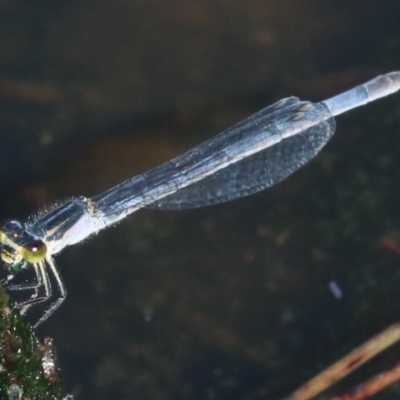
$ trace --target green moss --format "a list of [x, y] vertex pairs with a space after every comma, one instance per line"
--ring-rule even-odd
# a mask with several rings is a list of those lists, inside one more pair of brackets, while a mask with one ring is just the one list
[[14, 307], [12, 301], [0, 286], [0, 399], [20, 399], [51, 400], [66, 399], [65, 394], [60, 385], [59, 372], [53, 352], [52, 341], [46, 338], [42, 344]]

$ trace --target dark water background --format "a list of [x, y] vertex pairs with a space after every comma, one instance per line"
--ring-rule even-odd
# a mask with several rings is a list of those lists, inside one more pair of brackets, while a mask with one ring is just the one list
[[[37, 333], [54, 337], [66, 389], [78, 399], [216, 399], [280, 399], [324, 367], [400, 318], [400, 215], [399, 198], [400, 158], [400, 95], [396, 95], [337, 118], [337, 134], [316, 159], [286, 181], [258, 195], [216, 207], [178, 212], [142, 211], [86, 243], [64, 251], [56, 258], [69, 292], [66, 302]], [[400, 69], [400, 2], [396, 0], [333, 1], [203, 0], [57, 0], [4, 0], [0, 2], [0, 163], [1, 217], [25, 217], [45, 205], [76, 195], [92, 195], [174, 156], [280, 98], [295, 94], [310, 100], [321, 100], [382, 73]], [[399, 361], [400, 349], [398, 345], [334, 389], [336, 393]], [[394, 386], [376, 398], [384, 399], [398, 398], [400, 386]], [[328, 286], [334, 280], [343, 292], [342, 300], [335, 299]]]

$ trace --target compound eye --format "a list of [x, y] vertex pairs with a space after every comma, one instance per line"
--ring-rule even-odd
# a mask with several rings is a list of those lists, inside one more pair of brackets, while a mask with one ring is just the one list
[[29, 263], [36, 263], [42, 261], [45, 257], [47, 253], [47, 248], [45, 243], [39, 240], [37, 240], [32, 242], [27, 245], [22, 247], [21, 252], [23, 259]]

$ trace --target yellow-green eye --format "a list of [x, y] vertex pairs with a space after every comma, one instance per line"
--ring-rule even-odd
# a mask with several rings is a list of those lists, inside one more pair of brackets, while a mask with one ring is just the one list
[[45, 258], [47, 251], [47, 249], [46, 244], [39, 240], [37, 240], [32, 242], [27, 245], [22, 247], [21, 252], [21, 254], [25, 261], [29, 262], [30, 263], [36, 263], [41, 261]]

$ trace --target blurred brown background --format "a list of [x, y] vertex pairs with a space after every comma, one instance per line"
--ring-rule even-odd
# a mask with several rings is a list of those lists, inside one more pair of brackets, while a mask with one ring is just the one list
[[[142, 211], [84, 244], [68, 249], [56, 258], [70, 294], [65, 303], [39, 330], [39, 334], [54, 336], [66, 389], [78, 399], [272, 399], [284, 396], [323, 367], [399, 318], [398, 287], [400, 283], [399, 178], [400, 97], [396, 95], [339, 118], [337, 133], [318, 158], [283, 183], [259, 195], [221, 206], [178, 212]], [[400, 66], [400, 3], [396, 0], [359, 2], [314, 0], [298, 1], [224, 0], [95, 0], [4, 0], [0, 2], [0, 161], [1, 217], [25, 217], [44, 206], [75, 195], [91, 195], [170, 158], [276, 100], [294, 94], [315, 102]], [[399, 359], [400, 349], [393, 348], [387, 356], [343, 384], [338, 391]], [[343, 289], [343, 299], [337, 300], [328, 288], [333, 280]], [[394, 398], [396, 386], [378, 398]]]

